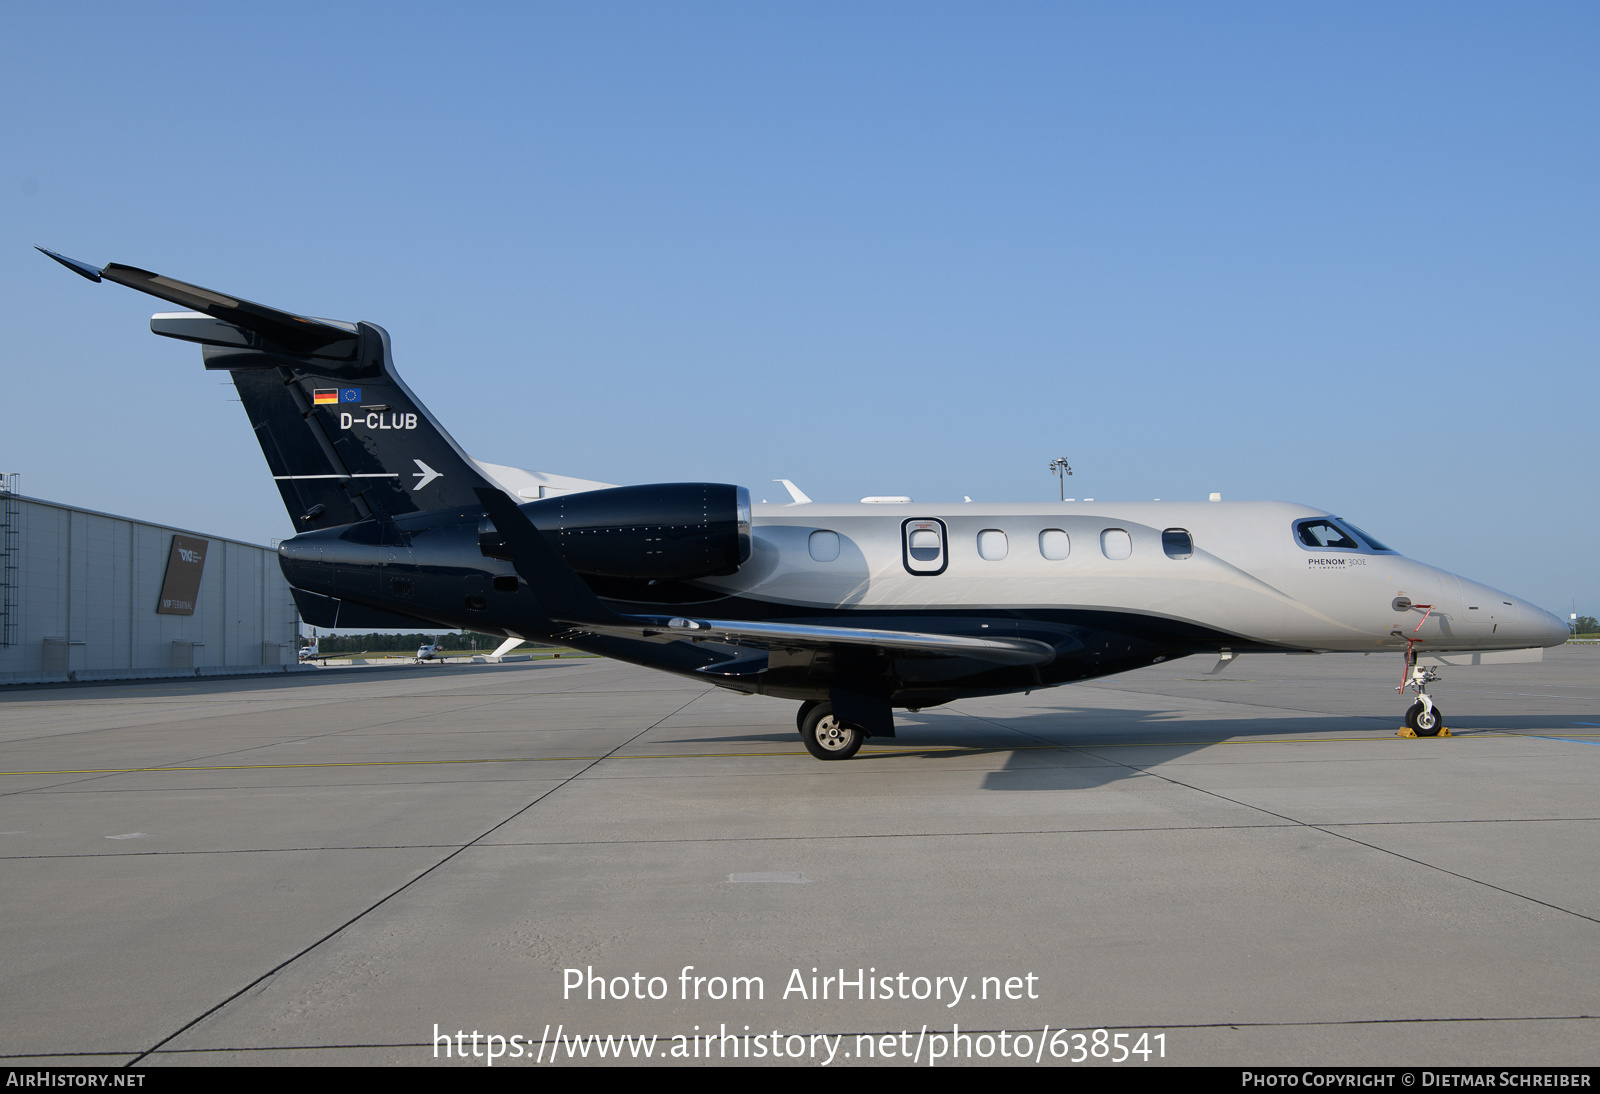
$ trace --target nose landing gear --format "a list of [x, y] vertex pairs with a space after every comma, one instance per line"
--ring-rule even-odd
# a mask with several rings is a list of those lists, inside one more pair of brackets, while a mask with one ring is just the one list
[[1418, 665], [1414, 645], [1408, 642], [1405, 658], [1405, 677], [1396, 690], [1403, 695], [1407, 689], [1413, 691], [1418, 697], [1405, 715], [1405, 728], [1398, 732], [1399, 736], [1422, 737], [1451, 736], [1449, 730], [1443, 725], [1442, 714], [1426, 690], [1427, 684], [1440, 678], [1433, 668]]

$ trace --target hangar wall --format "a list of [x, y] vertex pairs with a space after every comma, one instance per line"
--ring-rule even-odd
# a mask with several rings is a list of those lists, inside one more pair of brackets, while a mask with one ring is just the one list
[[[0, 488], [0, 683], [105, 679], [130, 676], [284, 670], [296, 661], [298, 616], [274, 549], [26, 497]], [[198, 590], [189, 615], [158, 613], [176, 535], [186, 545], [205, 540]]]

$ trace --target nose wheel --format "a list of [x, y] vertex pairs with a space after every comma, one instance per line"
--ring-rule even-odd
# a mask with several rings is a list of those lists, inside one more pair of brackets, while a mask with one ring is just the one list
[[1417, 698], [1405, 715], [1405, 730], [1400, 731], [1402, 736], [1424, 737], [1449, 736], [1449, 732], [1443, 723], [1442, 714], [1426, 690], [1427, 684], [1440, 679], [1434, 668], [1418, 666], [1414, 647], [1409, 642], [1406, 654], [1406, 673], [1402, 683], [1396, 690], [1402, 694], [1409, 689], [1416, 694]]
[[1432, 704], [1430, 696], [1426, 702], [1419, 700], [1408, 709], [1405, 718], [1405, 725], [1418, 737], [1433, 737], [1439, 735], [1443, 727], [1441, 714], [1438, 708]]

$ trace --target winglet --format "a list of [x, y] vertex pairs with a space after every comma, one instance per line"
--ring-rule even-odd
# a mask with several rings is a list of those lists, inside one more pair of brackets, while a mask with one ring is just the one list
[[89, 280], [98, 283], [102, 281], [102, 268], [70, 258], [36, 245], [35, 249]]
[[539, 530], [505, 493], [497, 489], [479, 487], [475, 493], [511, 553], [513, 566], [528, 585], [547, 614], [556, 621], [603, 625], [626, 623], [623, 617], [606, 607], [547, 541]]

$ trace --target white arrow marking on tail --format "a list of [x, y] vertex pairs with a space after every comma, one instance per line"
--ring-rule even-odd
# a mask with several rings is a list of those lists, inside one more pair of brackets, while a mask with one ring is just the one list
[[413, 492], [420, 490], [436, 479], [443, 477], [443, 473], [436, 471], [419, 459], [414, 459], [414, 463], [419, 467], [420, 471], [412, 474], [420, 480], [413, 486]]

